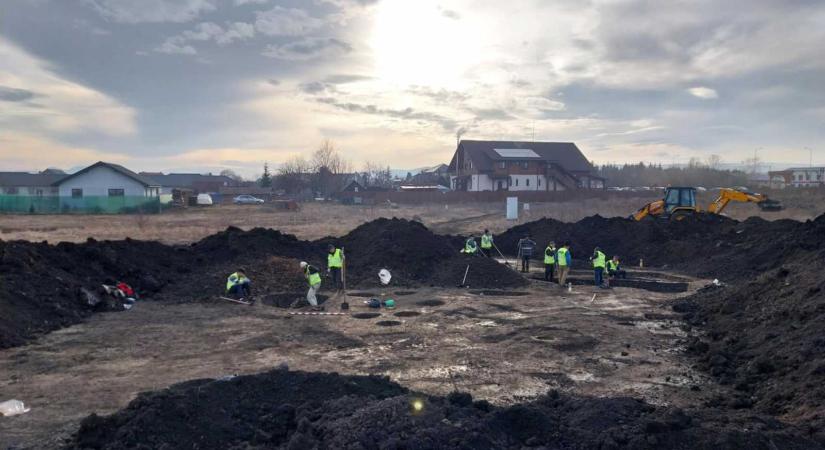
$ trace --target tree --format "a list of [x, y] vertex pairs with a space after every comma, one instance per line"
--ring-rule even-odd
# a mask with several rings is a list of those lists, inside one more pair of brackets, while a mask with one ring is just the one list
[[311, 171], [309, 162], [301, 156], [297, 156], [288, 160], [282, 164], [278, 170], [278, 174], [275, 180], [275, 185], [279, 188], [291, 194], [296, 194], [309, 187], [309, 176]]
[[753, 157], [745, 159], [742, 164], [749, 168], [749, 174], [756, 174], [759, 170], [762, 160], [755, 154]]
[[716, 154], [711, 154], [713, 155], [708, 156], [706, 163], [709, 168], [711, 169], [718, 170], [721, 165], [722, 161], [722, 157], [721, 156]]
[[244, 180], [243, 179], [243, 178], [233, 170], [231, 169], [225, 169], [220, 172], [220, 176], [225, 176], [239, 182]]
[[265, 162], [262, 176], [259, 180], [259, 185], [262, 187], [267, 188], [272, 186], [272, 178], [268, 166], [268, 162]]
[[327, 139], [321, 145], [313, 155], [311, 162], [312, 172], [313, 170], [312, 185], [313, 189], [324, 197], [328, 197], [344, 188], [348, 180], [345, 175], [351, 173], [351, 164], [341, 156], [335, 147], [332, 141]]

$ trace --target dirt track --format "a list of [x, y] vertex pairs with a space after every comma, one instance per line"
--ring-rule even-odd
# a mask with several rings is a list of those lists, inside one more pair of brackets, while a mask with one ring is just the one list
[[[499, 404], [510, 404], [539, 396], [550, 389], [600, 396], [632, 395], [654, 404], [695, 405], [723, 391], [701, 374], [694, 372], [678, 345], [684, 335], [674, 314], [661, 305], [674, 295], [624, 288], [607, 291], [576, 285], [572, 293], [541, 283], [532, 285], [524, 296], [478, 296], [463, 290], [419, 290], [414, 295], [396, 297], [400, 307], [375, 319], [289, 316], [284, 310], [264, 305], [245, 307], [228, 303], [182, 304], [141, 303], [130, 312], [95, 315], [85, 323], [46, 335], [34, 344], [0, 352], [0, 372], [9, 375], [0, 380], [0, 398], [20, 398], [32, 406], [30, 414], [0, 420], [0, 447], [19, 445], [35, 448], [53, 448], [77, 429], [79, 421], [92, 412], [108, 414], [124, 407], [138, 392], [159, 389], [189, 379], [261, 372], [286, 361], [292, 369], [360, 374], [385, 374], [408, 388], [432, 394], [447, 394], [456, 388]], [[444, 305], [420, 306], [429, 300], [440, 300]], [[402, 322], [394, 326], [377, 326], [377, 322]], [[350, 300], [357, 309], [358, 297]], [[704, 284], [691, 283], [692, 289]]]

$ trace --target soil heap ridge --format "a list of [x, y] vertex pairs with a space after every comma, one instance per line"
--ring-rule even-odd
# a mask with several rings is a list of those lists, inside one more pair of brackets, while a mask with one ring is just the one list
[[458, 448], [488, 449], [555, 448], [716, 449], [737, 448], [760, 449], [811, 449], [820, 447], [772, 419], [745, 417], [708, 410], [699, 413], [672, 408], [657, 407], [629, 398], [604, 399], [571, 397], [553, 392], [535, 401], [505, 408], [495, 407], [484, 401], [473, 401], [469, 394], [454, 393], [445, 398], [413, 393], [383, 377], [277, 371], [225, 380], [200, 380], [179, 384], [158, 392], [141, 394], [125, 409], [108, 417], [90, 416], [83, 421], [79, 430], [66, 446], [67, 450], [95, 449], [114, 450], [153, 448], [299, 449], [316, 448], [362, 449], [366, 448], [425, 449]]

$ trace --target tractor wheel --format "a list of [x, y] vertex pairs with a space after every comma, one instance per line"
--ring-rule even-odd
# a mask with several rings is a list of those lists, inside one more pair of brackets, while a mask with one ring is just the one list
[[683, 211], [677, 211], [672, 214], [671, 213], [670, 220], [673, 221], [681, 221], [688, 217], [694, 216], [694, 212], [681, 210]]

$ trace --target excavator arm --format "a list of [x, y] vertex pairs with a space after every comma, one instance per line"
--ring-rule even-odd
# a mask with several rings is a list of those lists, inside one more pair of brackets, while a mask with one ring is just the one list
[[765, 195], [756, 193], [745, 192], [733, 189], [726, 188], [720, 190], [719, 196], [709, 205], [708, 212], [715, 214], [721, 214], [730, 202], [747, 202], [756, 203], [763, 211], [775, 211], [783, 209], [779, 201], [771, 200]]
[[658, 200], [653, 202], [652, 202], [645, 205], [641, 208], [631, 215], [630, 219], [631, 218], [637, 221], [640, 221], [650, 216], [660, 216], [664, 211], [665, 204], [664, 200]]

